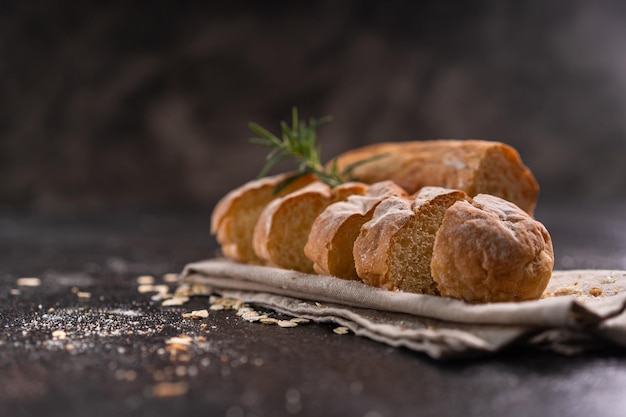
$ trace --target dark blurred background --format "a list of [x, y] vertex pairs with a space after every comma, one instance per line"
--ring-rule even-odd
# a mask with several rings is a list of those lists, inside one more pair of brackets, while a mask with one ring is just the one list
[[499, 140], [516, 147], [542, 186], [542, 202], [613, 201], [626, 195], [626, 2], [562, 0], [546, 2], [488, 1], [290, 1], [176, 2], [85, 2], [51, 1], [0, 2], [0, 206], [58, 210], [114, 207], [209, 208], [229, 189], [254, 177], [263, 164], [265, 149], [248, 144], [250, 120], [275, 130], [295, 104], [303, 117], [333, 115], [334, 121], [319, 131], [323, 154], [328, 158], [351, 147], [380, 141], [464, 138]]

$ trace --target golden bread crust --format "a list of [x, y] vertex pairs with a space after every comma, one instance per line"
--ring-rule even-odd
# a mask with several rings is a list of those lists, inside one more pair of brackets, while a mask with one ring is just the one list
[[476, 140], [433, 140], [429, 141], [395, 142], [379, 143], [347, 151], [336, 158], [338, 168], [341, 170], [352, 163], [379, 155], [385, 156], [361, 165], [352, 171], [353, 180], [371, 183], [390, 179], [412, 194], [425, 186], [437, 186], [465, 191], [468, 195], [473, 196], [481, 193], [492, 194], [513, 202], [532, 216], [540, 189], [530, 170], [523, 164], [519, 155], [512, 147], [499, 142]]
[[534, 300], [540, 298], [550, 279], [554, 261], [553, 249], [550, 235], [542, 224], [534, 220], [524, 211], [512, 204], [497, 197], [488, 195], [479, 195], [474, 198], [472, 203], [461, 201], [451, 206], [446, 213], [442, 224], [436, 236], [431, 264], [432, 274], [442, 296], [457, 298], [473, 303]]

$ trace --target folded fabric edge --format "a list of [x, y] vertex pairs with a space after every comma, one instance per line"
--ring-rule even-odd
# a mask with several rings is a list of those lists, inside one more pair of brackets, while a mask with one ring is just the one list
[[577, 303], [574, 297], [562, 296], [532, 301], [512, 303], [497, 303], [474, 305], [458, 300], [419, 294], [393, 292], [383, 289], [370, 287], [358, 282], [342, 280], [334, 277], [314, 275], [265, 266], [245, 265], [222, 259], [212, 259], [188, 264], [183, 271], [183, 279], [192, 282], [207, 284], [217, 288], [265, 292], [316, 301], [331, 302], [356, 307], [403, 313], [461, 323], [478, 324], [513, 325], [548, 327], [585, 327], [593, 325], [622, 312], [626, 306], [626, 298], [622, 296], [613, 308], [601, 315], [583, 305]]
[[[310, 320], [316, 323], [333, 324], [345, 327], [351, 331], [357, 336], [362, 337], [397, 348], [405, 348], [412, 351], [423, 353], [436, 360], [487, 356], [513, 344], [528, 335], [528, 328], [508, 328], [502, 327], [498, 332], [498, 336], [488, 340], [468, 331], [451, 328], [438, 328], [408, 329], [399, 324], [401, 319], [393, 324], [381, 323], [371, 320], [367, 313], [360, 312], [358, 308], [352, 308], [330, 304], [321, 304], [317, 302], [305, 302], [285, 296], [235, 290], [217, 290], [221, 296], [240, 300], [273, 310], [280, 313]], [[401, 315], [396, 312], [391, 315]]]

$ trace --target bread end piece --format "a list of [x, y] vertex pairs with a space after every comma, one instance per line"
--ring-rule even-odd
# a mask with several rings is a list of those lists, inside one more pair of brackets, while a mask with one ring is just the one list
[[480, 194], [475, 197], [472, 202], [462, 201], [453, 204], [446, 213], [442, 224], [436, 235], [431, 266], [432, 274], [442, 296], [457, 298], [472, 303], [500, 302], [534, 300], [540, 298], [550, 279], [554, 262], [554, 257], [551, 237], [544, 226], [515, 205], [500, 198], [490, 195]]
[[216, 205], [211, 216], [211, 233], [215, 235], [224, 256], [236, 261], [253, 264], [261, 264], [265, 262], [255, 254], [252, 244], [253, 231], [263, 209], [273, 200], [316, 181], [315, 175], [307, 175], [299, 177], [278, 193], [275, 192], [278, 186], [290, 177], [293, 173], [285, 173], [250, 181], [226, 194]]

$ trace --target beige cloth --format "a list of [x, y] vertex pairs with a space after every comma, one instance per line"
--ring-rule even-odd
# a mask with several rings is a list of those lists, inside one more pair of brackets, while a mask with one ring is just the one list
[[626, 346], [626, 292], [620, 292], [626, 283], [626, 271], [594, 270], [555, 271], [543, 298], [537, 301], [472, 305], [458, 300], [433, 296], [391, 291], [371, 287], [356, 281], [349, 281], [327, 276], [312, 275], [270, 267], [243, 265], [220, 259], [214, 259], [187, 265], [183, 272], [185, 282], [208, 285], [214, 293], [253, 303], [279, 312], [320, 322], [328, 322], [347, 327], [356, 334], [393, 346], [403, 347], [425, 353], [434, 358], [447, 358], [460, 356], [489, 354], [513, 345], [530, 345], [569, 354], [581, 352], [590, 348], [608, 345]]

